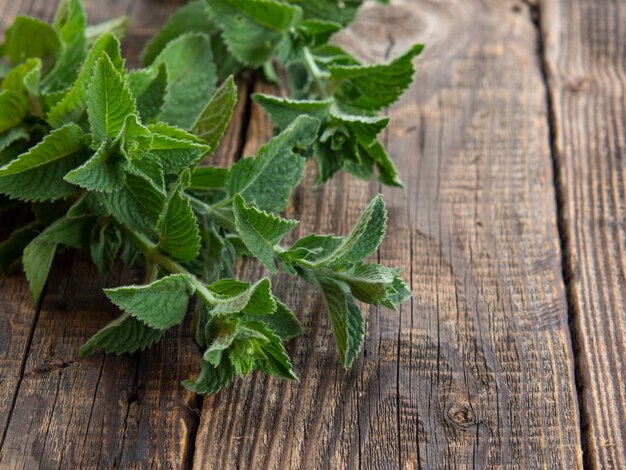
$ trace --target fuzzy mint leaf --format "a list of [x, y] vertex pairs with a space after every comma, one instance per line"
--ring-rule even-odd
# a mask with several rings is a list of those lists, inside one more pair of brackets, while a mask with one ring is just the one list
[[76, 124], [69, 124], [51, 132], [41, 142], [0, 169], [0, 193], [4, 193], [10, 197], [26, 201], [36, 201], [53, 200], [69, 196], [75, 191], [75, 187], [63, 180], [63, 175], [80, 164], [84, 158], [81, 141], [83, 132]]
[[417, 44], [404, 54], [386, 64], [380, 64], [367, 66], [355, 65], [333, 65], [329, 67], [332, 80], [339, 84], [334, 94], [338, 101], [349, 109], [362, 110], [366, 112], [377, 112], [397, 101], [402, 94], [411, 83], [414, 71], [412, 61], [423, 49], [423, 45]]
[[311, 144], [316, 137], [319, 127], [319, 120], [305, 116], [301, 116], [280, 134], [272, 139], [260, 149], [256, 158], [248, 158], [241, 160], [232, 167], [227, 179], [227, 190], [232, 197], [239, 192], [249, 202], [253, 202], [259, 209], [271, 211], [281, 211], [287, 206], [291, 192], [302, 180], [304, 169], [304, 158], [294, 153], [292, 149], [305, 147]]
[[152, 67], [158, 67], [162, 64], [166, 66], [168, 82], [166, 95], [159, 119], [171, 125], [178, 126], [185, 129], [191, 129], [206, 106], [208, 99], [215, 89], [216, 77], [216, 68], [213, 58], [209, 37], [203, 34], [193, 33], [181, 36], [170, 42], [154, 61]]
[[181, 274], [176, 274], [165, 277], [147, 285], [137, 286], [128, 286], [104, 290], [107, 297], [122, 310], [130, 314], [150, 327], [160, 330], [164, 330], [180, 323], [183, 319], [187, 310], [189, 297], [195, 291], [190, 282], [189, 276]]
[[276, 48], [286, 35], [289, 30], [301, 17], [301, 9], [282, 2], [271, 0], [211, 0], [208, 5], [212, 18], [222, 29], [222, 36], [230, 52], [241, 62], [248, 65], [259, 66], [270, 60]]
[[48, 92], [61, 90], [73, 83], [87, 54], [87, 41], [85, 33], [86, 27], [86, 15], [80, 0], [63, 0], [59, 5], [53, 23], [53, 27], [58, 33], [61, 43], [59, 56], [52, 70], [45, 76], [44, 86]]
[[156, 120], [164, 103], [168, 81], [167, 74], [167, 69], [163, 63], [158, 67], [131, 71], [128, 75], [128, 80], [131, 91], [136, 100], [138, 112], [141, 117], [142, 121], [148, 123]]
[[148, 125], [147, 127], [152, 134], [152, 140], [150, 147], [149, 154], [154, 156], [160, 163], [164, 172], [172, 174], [179, 174], [184, 170], [200, 162], [205, 155], [210, 151], [210, 147], [197, 137], [178, 128], [161, 123]]
[[105, 276], [111, 269], [122, 244], [122, 240], [121, 233], [117, 227], [105, 218], [99, 221], [94, 227], [92, 232], [90, 244], [90, 252], [92, 260], [97, 267], [101, 275]]
[[79, 167], [71, 171], [64, 177], [65, 181], [74, 184], [90, 191], [107, 192], [117, 191], [123, 188], [126, 174], [124, 173], [123, 158], [116, 154], [110, 151], [108, 141], [104, 140], [92, 157]]
[[325, 261], [329, 263], [339, 263], [344, 262], [353, 263], [361, 261], [374, 253], [380, 244], [386, 232], [387, 212], [381, 195], [378, 196], [372, 200], [359, 219], [350, 234], [346, 237], [342, 243], [335, 251], [328, 255]]
[[332, 99], [324, 100], [297, 100], [258, 93], [251, 96], [253, 100], [259, 104], [277, 126], [281, 130], [286, 128], [296, 119], [301, 115], [306, 115], [324, 121], [327, 117], [333, 102]]
[[194, 380], [186, 380], [182, 382], [182, 385], [194, 393], [203, 394], [211, 394], [216, 393], [231, 383], [232, 380], [233, 370], [228, 357], [224, 355], [219, 365], [215, 368], [210, 362], [204, 361], [199, 376]]
[[271, 293], [271, 282], [266, 278], [252, 285], [234, 280], [222, 280], [212, 284], [208, 288], [213, 292], [219, 294], [218, 300], [210, 311], [211, 316], [218, 316], [242, 312], [241, 313], [253, 315], [266, 315], [273, 314], [276, 309], [276, 303], [274, 298]]
[[189, 186], [190, 175], [189, 170], [185, 170], [177, 182], [172, 188], [165, 202], [157, 224], [157, 229], [161, 234], [158, 248], [173, 258], [182, 262], [195, 260], [200, 251], [200, 238], [197, 219], [192, 209], [188, 198], [183, 195], [183, 191]]
[[79, 122], [86, 109], [87, 103], [87, 91], [92, 79], [93, 74], [96, 63], [105, 52], [115, 67], [118, 71], [123, 69], [124, 61], [121, 56], [119, 40], [112, 33], [108, 33], [101, 36], [94, 44], [89, 52], [76, 80], [68, 91], [57, 101], [49, 112], [47, 118], [48, 122], [54, 127], [58, 127], [70, 122]]
[[128, 27], [128, 16], [121, 16], [110, 19], [97, 24], [91, 25], [87, 27], [85, 32], [88, 44], [89, 45], [93, 45], [102, 35], [111, 34], [115, 36], [121, 41], [125, 37]]
[[250, 321], [260, 321], [266, 324], [269, 329], [271, 330], [283, 340], [287, 340], [302, 335], [303, 329], [301, 324], [293, 312], [283, 303], [275, 298], [276, 304], [276, 309], [272, 314], [258, 315], [260, 314], [251, 315], [247, 315], [243, 318]]
[[99, 331], [82, 346], [79, 351], [79, 356], [87, 356], [93, 353], [99, 348], [108, 353], [118, 354], [117, 355], [134, 352], [138, 350], [143, 350], [160, 340], [165, 333], [165, 330], [154, 329], [127, 313], [114, 320]]
[[47, 228], [27, 245], [23, 253], [23, 264], [25, 273], [28, 280], [31, 293], [34, 302], [38, 301], [45, 285], [50, 270], [57, 246], [61, 244], [75, 248], [80, 248], [83, 244], [85, 237], [85, 225], [84, 221], [78, 221], [65, 218], [61, 218]]
[[50, 25], [40, 20], [34, 18], [22, 16], [18, 16], [9, 28], [5, 31], [5, 41], [2, 47], [2, 54], [8, 57], [12, 63], [18, 64], [30, 58], [40, 58], [44, 65], [44, 70], [48, 70], [56, 58], [60, 48], [61, 44], [58, 34]]
[[209, 18], [206, 0], [193, 0], [180, 8], [172, 15], [168, 19], [165, 25], [150, 41], [142, 52], [142, 61], [145, 66], [151, 65], [162, 50], [166, 47], [168, 43], [180, 36], [191, 32], [206, 33], [215, 28], [214, 24]]
[[298, 223], [297, 221], [284, 219], [275, 215], [262, 211], [253, 206], [247, 206], [244, 199], [240, 195], [236, 195], [233, 204], [233, 211], [237, 230], [243, 241], [252, 254], [258, 258], [270, 271], [277, 272], [277, 266], [274, 254], [274, 246], [289, 232], [295, 228]]
[[100, 194], [100, 201], [111, 215], [124, 226], [137, 229], [149, 234], [157, 235], [155, 228], [158, 218], [161, 213], [166, 196], [162, 189], [148, 177], [127, 173], [123, 189], [115, 192]]
[[354, 302], [349, 294], [349, 289], [346, 283], [329, 278], [320, 278], [318, 283], [322, 291], [331, 321], [333, 331], [343, 367], [348, 369], [360, 351], [363, 342], [364, 334], [364, 321], [361, 312]]
[[224, 82], [216, 91], [192, 128], [193, 133], [203, 140], [215, 152], [224, 135], [232, 118], [234, 108], [237, 102], [237, 88], [233, 77], [229, 76]]
[[194, 168], [191, 178], [190, 190], [207, 191], [216, 190], [225, 188], [226, 180], [229, 170], [226, 168], [207, 166], [201, 166]]
[[28, 113], [29, 107], [29, 101], [27, 97], [24, 93], [8, 89], [4, 89], [0, 94], [0, 132], [4, 132], [19, 125]]
[[136, 105], [125, 78], [117, 69], [107, 54], [103, 53], [95, 65], [91, 84], [88, 91], [87, 111], [92, 132], [97, 143], [107, 139], [115, 139], [123, 127], [127, 116], [136, 113]]

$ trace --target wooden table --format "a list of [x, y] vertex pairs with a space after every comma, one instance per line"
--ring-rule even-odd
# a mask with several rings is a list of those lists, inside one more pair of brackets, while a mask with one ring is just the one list
[[[120, 270], [101, 280], [83, 255], [63, 255], [56, 264], [41, 304], [32, 308], [23, 276], [0, 278], [0, 468], [240, 468], [413, 468], [462, 467], [576, 468], [585, 465], [626, 469], [626, 0], [394, 0], [391, 7], [369, 6], [341, 41], [365, 59], [380, 60], [400, 52], [418, 40], [428, 45], [417, 61], [416, 82], [391, 112], [392, 122], [384, 141], [399, 167], [407, 189], [396, 190], [342, 176], [323, 187], [315, 188], [311, 170], [287, 214], [301, 219], [300, 234], [312, 231], [346, 233], [368, 200], [380, 190], [390, 210], [389, 233], [377, 256], [382, 263], [401, 266], [415, 296], [396, 313], [378, 308], [368, 309], [365, 349], [348, 373], [340, 368], [321, 298], [303, 283], [277, 281], [278, 293], [294, 307], [305, 326], [305, 335], [288, 345], [301, 381], [293, 384], [258, 375], [236, 382], [228, 391], [201, 400], [178, 385], [197, 370], [199, 355], [187, 327], [175, 330], [153, 349], [127, 357], [77, 357], [78, 346], [117, 314], [100, 289], [132, 281], [139, 273]], [[92, 23], [127, 13], [132, 25], [124, 46], [132, 66], [143, 44], [182, 0], [86, 1]], [[241, 79], [238, 116], [214, 162], [225, 164], [253, 151], [271, 135], [271, 124], [249, 98], [251, 91], [277, 91], [255, 79]], [[57, 2], [44, 0], [0, 1], [2, 29], [20, 12], [50, 20]], [[260, 276], [259, 266], [245, 262], [241, 277]]]

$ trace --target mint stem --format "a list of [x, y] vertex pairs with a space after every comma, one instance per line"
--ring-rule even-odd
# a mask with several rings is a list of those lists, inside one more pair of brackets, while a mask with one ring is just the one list
[[196, 290], [197, 295], [203, 299], [207, 304], [211, 305], [217, 303], [217, 299], [196, 276], [191, 273], [181, 265], [158, 251], [158, 246], [143, 235], [125, 226], [121, 226], [126, 235], [132, 240], [135, 245], [146, 257], [149, 270], [151, 265], [158, 265], [170, 274], [184, 274], [189, 276], [192, 284]]

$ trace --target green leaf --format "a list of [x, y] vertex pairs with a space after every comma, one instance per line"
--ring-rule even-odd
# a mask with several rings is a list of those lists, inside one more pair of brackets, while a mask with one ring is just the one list
[[124, 126], [127, 116], [136, 113], [136, 104], [124, 77], [117, 69], [107, 54], [103, 53], [95, 65], [91, 84], [88, 91], [87, 111], [92, 132], [96, 141], [100, 142], [107, 138], [115, 139]]
[[63, 0], [59, 5], [53, 23], [53, 27], [58, 33], [61, 43], [59, 56], [54, 66], [44, 79], [44, 86], [47, 91], [56, 91], [64, 89], [73, 83], [78, 74], [87, 54], [87, 40], [85, 35], [86, 25], [86, 16], [80, 0]]
[[110, 152], [108, 143], [105, 139], [92, 157], [79, 167], [71, 171], [64, 177], [65, 181], [74, 184], [90, 191], [107, 192], [117, 191], [123, 188], [125, 180], [126, 174], [124, 170], [123, 158], [114, 153]]
[[[251, 357], [254, 363], [254, 368], [275, 376], [286, 379], [298, 380], [280, 337], [270, 330], [266, 324], [262, 322], [242, 322], [239, 326], [239, 333], [238, 338], [248, 334], [251, 338], [250, 342], [254, 345], [254, 351]], [[230, 358], [234, 364], [237, 350], [233, 349], [230, 353]]]
[[292, 189], [299, 184], [303, 177], [304, 167], [304, 159], [293, 152], [293, 148], [305, 147], [311, 144], [316, 137], [319, 126], [319, 120], [305, 116], [300, 116], [291, 125], [261, 148], [256, 158], [248, 158], [241, 160], [232, 167], [227, 179], [227, 190], [232, 197], [239, 192], [248, 202], [252, 202], [262, 210], [275, 211], [283, 210], [288, 204]]
[[349, 368], [361, 349], [364, 336], [364, 321], [360, 311], [353, 301], [349, 294], [349, 288], [345, 283], [328, 278], [320, 278], [318, 282], [323, 294], [324, 299], [329, 312], [333, 331], [340, 356], [344, 368]]
[[32, 58], [40, 58], [44, 65], [44, 70], [46, 70], [52, 65], [58, 54], [61, 44], [58, 34], [50, 25], [40, 20], [34, 18], [22, 16], [18, 16], [9, 28], [5, 31], [5, 41], [2, 47], [2, 53], [9, 58], [12, 63], [17, 64], [23, 62], [27, 59]]
[[303, 10], [305, 18], [312, 19], [336, 22], [344, 26], [351, 22], [354, 18], [359, 8], [364, 0], [288, 0], [290, 3], [294, 3], [300, 6]]
[[[119, 146], [119, 149], [124, 156], [133, 163], [137, 164], [137, 160], [141, 160], [150, 149], [153, 140], [153, 136], [149, 129], [144, 126], [140, 123], [137, 115], [132, 114], [127, 116], [124, 125], [113, 146], [115, 147]], [[159, 170], [162, 170], [162, 166], [159, 164]]]
[[95, 43], [98, 39], [104, 35], [110, 34], [116, 36], [120, 41], [125, 37], [128, 27], [128, 16], [121, 16], [110, 19], [97, 24], [88, 26], [85, 32], [88, 44], [91, 45]]
[[189, 297], [195, 291], [190, 282], [189, 276], [181, 274], [175, 274], [160, 279], [148, 285], [119, 287], [114, 289], [108, 289], [104, 291], [108, 298], [123, 311], [129, 313], [152, 328], [164, 330], [180, 323], [183, 319], [187, 310]]
[[276, 308], [276, 303], [271, 293], [271, 284], [269, 279], [265, 278], [252, 285], [233, 279], [223, 279], [208, 286], [208, 289], [218, 295], [216, 302], [210, 312], [212, 316], [221, 316], [236, 313], [240, 313], [255, 315], [265, 315], [272, 314]]
[[118, 228], [107, 219], [103, 218], [95, 225], [91, 236], [90, 249], [91, 258], [103, 277], [111, 270], [122, 244], [122, 240], [121, 233]]
[[55, 253], [57, 244], [37, 237], [28, 244], [24, 250], [22, 258], [25, 273], [28, 281], [31, 294], [34, 303], [38, 302], [45, 286]]
[[55, 253], [57, 245], [61, 244], [79, 249], [83, 244], [85, 225], [84, 223], [65, 218], [61, 218], [47, 228], [27, 245], [23, 253], [23, 264], [34, 303], [38, 301], [45, 285], [52, 263]]
[[331, 262], [347, 262], [352, 263], [361, 261], [374, 253], [380, 244], [386, 232], [387, 214], [382, 195], [379, 195], [372, 200], [357, 222], [351, 233], [347, 236], [343, 242], [335, 251], [328, 255], [327, 259]]
[[222, 36], [229, 50], [242, 63], [254, 66], [260, 66], [270, 60], [277, 46], [289, 30], [299, 19], [301, 15], [301, 9], [282, 2], [271, 0], [212, 0], [207, 4], [214, 20], [222, 27]]
[[191, 176], [190, 189], [192, 190], [205, 191], [217, 190], [225, 188], [226, 179], [229, 171], [227, 168], [222, 168], [207, 166], [195, 167]]
[[152, 328], [129, 314], [125, 313], [104, 327], [85, 343], [79, 350], [79, 355], [84, 357], [93, 353], [99, 348], [103, 349], [105, 352], [119, 355], [126, 353], [131, 353], [149, 347], [161, 339], [165, 331]]
[[295, 315], [285, 304], [274, 298], [276, 302], [276, 309], [272, 314], [264, 315], [255, 314], [254, 316], [250, 315], [245, 316], [244, 319], [251, 321], [260, 321], [266, 324], [269, 329], [271, 330], [283, 340], [287, 340], [302, 335], [303, 331], [301, 324]]
[[5, 89], [0, 94], [0, 132], [4, 132], [19, 125], [28, 113], [29, 107], [28, 97], [23, 93]]
[[168, 126], [165, 124], [159, 123], [146, 126], [152, 134], [152, 140], [149, 153], [157, 158], [160, 162], [165, 173], [180, 174], [183, 170], [200, 162], [205, 155], [210, 151], [210, 147], [204, 144], [199, 138], [180, 129]]
[[191, 207], [189, 200], [183, 193], [189, 185], [190, 174], [189, 170], [185, 170], [177, 182], [172, 188], [166, 200], [157, 224], [157, 229], [161, 234], [158, 248], [178, 261], [192, 261], [197, 257], [200, 251], [200, 238], [197, 219]]
[[229, 76], [213, 95], [206, 107], [192, 127], [193, 133], [206, 142], [211, 149], [216, 150], [224, 135], [230, 123], [237, 100], [237, 88], [233, 77]]
[[258, 103], [280, 129], [285, 129], [301, 115], [306, 115], [324, 121], [327, 117], [331, 106], [333, 102], [331, 99], [325, 100], [296, 100], [257, 93], [252, 95], [253, 100]]
[[39, 223], [33, 222], [12, 232], [9, 238], [0, 243], [0, 273], [7, 275], [16, 268], [18, 263], [22, 259], [22, 254], [27, 245], [38, 235]]
[[252, 254], [258, 258], [265, 266], [273, 272], [277, 271], [276, 261], [274, 255], [274, 246], [289, 232], [294, 229], [298, 222], [293, 220], [287, 220], [269, 213], [260, 210], [253, 206], [246, 206], [245, 200], [240, 195], [236, 195], [233, 204], [233, 211], [237, 230], [243, 241]]
[[189, 380], [182, 381], [182, 385], [194, 393], [203, 394], [212, 394], [216, 393], [231, 383], [232, 379], [232, 367], [227, 357], [223, 356], [219, 366], [215, 367], [210, 363], [203, 361], [202, 369], [195, 381]]
[[166, 195], [151, 179], [133, 174], [127, 174], [124, 186], [121, 190], [111, 193], [100, 193], [100, 200], [110, 214], [124, 226], [137, 229], [149, 234], [157, 235], [155, 228], [158, 218], [161, 213]]
[[53, 200], [69, 196], [75, 191], [75, 187], [64, 181], [63, 176], [73, 168], [82, 163], [83, 157], [81, 150], [82, 129], [74, 124], [69, 124], [48, 134], [41, 142], [31, 149], [0, 169], [0, 191], [10, 197], [27, 201], [34, 201]]
[[215, 88], [216, 78], [216, 68], [213, 58], [209, 36], [191, 32], [171, 41], [155, 60], [151, 67], [158, 67], [164, 63], [167, 70], [168, 85], [164, 103], [159, 118], [166, 123], [187, 129], [191, 129], [206, 106], [209, 99]]
[[366, 66], [356, 65], [334, 65], [329, 67], [332, 79], [340, 85], [333, 94], [341, 104], [349, 109], [363, 110], [367, 112], [376, 112], [394, 103], [411, 84], [414, 71], [412, 61], [423, 49], [423, 45], [417, 44], [408, 51], [387, 64], [382, 64]]
[[59, 127], [70, 122], [78, 122], [85, 112], [87, 104], [87, 90], [92, 80], [96, 63], [105, 52], [117, 70], [122, 70], [124, 62], [121, 56], [119, 40], [112, 34], [108, 33], [100, 37], [95, 43], [91, 49], [80, 71], [76, 80], [70, 89], [61, 99], [57, 101], [48, 114], [47, 120], [54, 127]]
[[142, 52], [141, 56], [143, 64], [147, 66], [153, 63], [156, 58], [167, 45], [171, 41], [184, 34], [192, 32], [203, 33], [207, 33], [216, 27], [209, 18], [206, 0], [196, 0], [188, 3], [180, 8], [172, 15], [168, 19], [165, 25], [150, 41]]
[[128, 76], [128, 80], [131, 91], [136, 100], [138, 112], [141, 117], [142, 121], [148, 123], [156, 120], [160, 113], [164, 103], [168, 80], [167, 75], [167, 68], [162, 64], [158, 67], [131, 71]]

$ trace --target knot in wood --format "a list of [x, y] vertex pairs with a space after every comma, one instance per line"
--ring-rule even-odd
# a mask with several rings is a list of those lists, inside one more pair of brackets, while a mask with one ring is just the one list
[[468, 404], [454, 404], [448, 409], [447, 416], [451, 423], [458, 427], [463, 428], [467, 428], [475, 424], [475, 416]]

